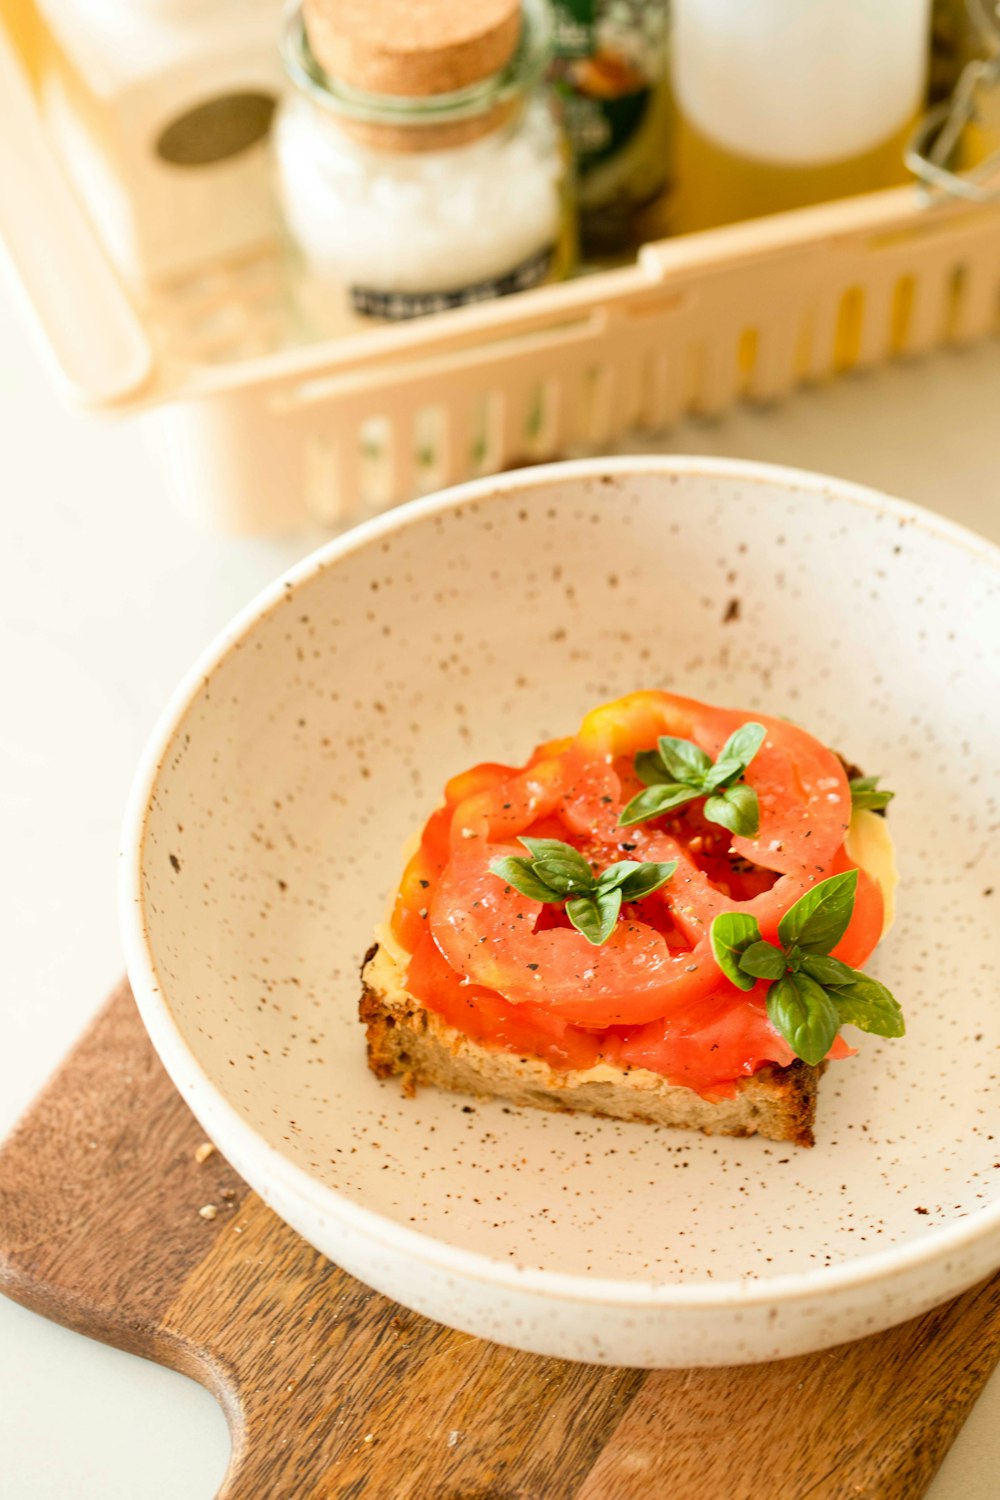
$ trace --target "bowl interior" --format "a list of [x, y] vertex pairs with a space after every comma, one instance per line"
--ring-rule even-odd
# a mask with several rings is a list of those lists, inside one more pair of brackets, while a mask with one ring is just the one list
[[[143, 919], [164, 999], [198, 1064], [253, 1129], [323, 1186], [399, 1224], [509, 1264], [664, 1284], [760, 1278], [836, 1265], [917, 1240], [996, 1201], [1000, 1189], [993, 1095], [998, 1041], [995, 755], [1000, 736], [998, 574], [988, 555], [936, 524], [847, 487], [651, 461], [633, 470], [602, 475], [532, 473], [434, 511], [423, 506], [340, 548], [291, 585], [210, 670], [176, 728], [156, 777], [141, 850]], [[861, 1055], [830, 1068], [821, 1087], [817, 1148], [810, 1152], [757, 1140], [728, 1140], [508, 1107], [422, 1090], [414, 1101], [369, 1075], [357, 1013], [359, 964], [400, 872], [402, 845], [436, 804], [445, 777], [480, 759], [522, 760], [537, 741], [572, 731], [587, 707], [640, 686], [666, 687], [714, 702], [792, 716], [898, 792], [890, 813], [903, 877], [896, 925], [871, 966], [905, 1004], [908, 1036], [891, 1043], [849, 1032]]]

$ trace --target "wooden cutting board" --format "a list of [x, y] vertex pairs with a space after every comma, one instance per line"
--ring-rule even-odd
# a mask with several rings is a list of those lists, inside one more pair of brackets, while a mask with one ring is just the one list
[[274, 1216], [215, 1152], [199, 1162], [202, 1133], [159, 1065], [123, 985], [0, 1151], [0, 1291], [60, 1323], [191, 1374], [218, 1395], [231, 1423], [235, 1452], [222, 1494], [228, 1500], [306, 1500], [733, 1500], [912, 1500], [923, 1492], [1000, 1355], [1000, 1275], [946, 1306], [888, 1333], [812, 1356], [746, 1368], [649, 1372], [576, 1365], [514, 1352], [442, 1328], [381, 1298], [326, 1261]]

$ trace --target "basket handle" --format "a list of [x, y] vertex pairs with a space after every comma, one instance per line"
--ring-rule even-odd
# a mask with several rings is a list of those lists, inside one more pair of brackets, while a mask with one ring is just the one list
[[34, 313], [32, 321], [43, 355], [65, 393], [89, 406], [111, 405], [144, 383], [152, 368], [152, 351], [137, 316], [99, 247], [91, 227], [42, 136], [37, 110], [28, 83], [6, 33], [0, 24], [0, 97], [4, 105], [4, 128], [0, 133], [0, 250], [0, 266], [6, 264], [21, 295], [19, 301]]

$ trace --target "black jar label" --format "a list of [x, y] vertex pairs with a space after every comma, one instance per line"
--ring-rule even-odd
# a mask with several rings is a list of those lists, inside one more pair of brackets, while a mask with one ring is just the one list
[[506, 273], [453, 289], [421, 292], [383, 290], [367, 286], [351, 285], [349, 295], [353, 310], [360, 315], [396, 321], [419, 317], [501, 297], [538, 286], [551, 278], [555, 255], [555, 245], [548, 245], [537, 251]]

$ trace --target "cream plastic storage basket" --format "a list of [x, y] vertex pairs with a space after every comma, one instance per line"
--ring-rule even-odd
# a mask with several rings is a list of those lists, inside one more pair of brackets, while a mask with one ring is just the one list
[[426, 490], [522, 462], [605, 447], [634, 429], [665, 430], [687, 412], [720, 415], [737, 400], [775, 401], [800, 383], [995, 332], [1000, 294], [1000, 202], [965, 203], [913, 186], [643, 247], [635, 264], [404, 325], [380, 326], [334, 340], [294, 344], [283, 327], [280, 260], [268, 255], [219, 269], [137, 308], [116, 279], [49, 149], [30, 88], [0, 26], [0, 91], [6, 122], [0, 138], [0, 236], [64, 389], [87, 405], [118, 412], [143, 412], [163, 456], [173, 493], [182, 509], [205, 524], [229, 530], [274, 531], [316, 522], [339, 527]]

